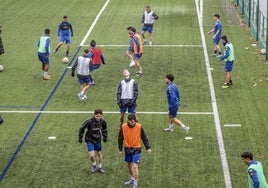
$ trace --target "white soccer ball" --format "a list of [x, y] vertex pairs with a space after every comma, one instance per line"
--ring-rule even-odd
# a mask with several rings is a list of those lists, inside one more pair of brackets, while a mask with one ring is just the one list
[[1, 73], [4, 69], [3, 65], [0, 65], [0, 71]]
[[62, 61], [64, 62], [62, 63], [68, 63], [69, 61], [68, 57], [64, 57]]
[[261, 49], [261, 54], [264, 54], [262, 55], [266, 54], [266, 50], [265, 49]]

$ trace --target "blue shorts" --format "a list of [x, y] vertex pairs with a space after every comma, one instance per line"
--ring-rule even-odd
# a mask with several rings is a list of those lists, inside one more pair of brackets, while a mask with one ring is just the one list
[[142, 53], [138, 54], [135, 54], [133, 55], [134, 59], [140, 59], [142, 57]]
[[169, 109], [169, 115], [171, 118], [175, 118], [177, 116], [177, 112], [179, 107], [178, 105], [170, 107], [169, 107], [168, 111]]
[[38, 57], [41, 62], [45, 64], [49, 64], [49, 55], [47, 54], [38, 52]]
[[142, 30], [142, 31], [146, 32], [147, 31], [150, 33], [154, 32], [153, 31], [153, 25], [149, 26], [148, 25], [143, 25]]
[[213, 39], [213, 41], [214, 45], [218, 45], [220, 42], [221, 37], [217, 37]]
[[128, 113], [135, 114], [136, 112], [136, 107], [134, 106], [132, 107], [121, 107], [120, 110], [121, 113], [125, 113], [128, 108]]
[[96, 144], [92, 143], [88, 142], [90, 143], [87, 143], [87, 148], [89, 152], [92, 151], [102, 151], [102, 147], [101, 143]]
[[94, 64], [96, 65], [92, 65], [91, 69], [90, 67], [90, 72], [92, 72], [100, 67], [100, 64]]
[[66, 44], [70, 44], [71, 43], [70, 36], [61, 36], [60, 38], [60, 42], [64, 42], [65, 40]]
[[133, 162], [131, 163], [135, 163], [138, 164], [140, 161], [140, 153], [138, 154], [126, 154], [125, 157], [125, 162], [129, 163]]
[[79, 80], [80, 85], [87, 84], [91, 82], [91, 79], [90, 78], [82, 79], [78, 78], [78, 82]]
[[225, 72], [231, 72], [233, 67], [233, 61], [229, 62], [231, 61], [227, 61], [226, 63], [225, 61]]

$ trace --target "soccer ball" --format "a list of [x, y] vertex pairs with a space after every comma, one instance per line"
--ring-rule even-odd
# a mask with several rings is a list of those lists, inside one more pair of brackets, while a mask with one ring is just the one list
[[3, 65], [0, 65], [0, 71], [1, 73], [4, 69]]
[[266, 54], [266, 50], [265, 49], [261, 49], [261, 54], [264, 54], [262, 55]]
[[62, 63], [68, 63], [69, 61], [68, 57], [64, 57], [62, 61], [64, 62]]

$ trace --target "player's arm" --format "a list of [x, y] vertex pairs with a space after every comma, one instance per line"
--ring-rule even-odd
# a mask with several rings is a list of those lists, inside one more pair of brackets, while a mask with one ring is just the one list
[[46, 53], [47, 54], [49, 54], [49, 48], [50, 44], [50, 40], [49, 37], [46, 41], [45, 47]]
[[81, 144], [82, 142], [83, 137], [85, 130], [85, 129], [87, 126], [89, 122], [89, 119], [85, 121], [82, 125], [79, 130], [78, 136], [78, 140]]
[[154, 11], [152, 15], [152, 16], [154, 19], [158, 19], [159, 17]]
[[250, 169], [249, 168], [248, 173], [251, 178], [253, 182], [253, 188], [259, 188], [259, 181], [257, 173], [254, 169]]
[[74, 76], [76, 67], [77, 67], [78, 63], [78, 57], [77, 59], [72, 67], [71, 77], [72, 76]]
[[212, 30], [208, 31], [208, 34], [212, 33], [213, 31], [214, 33], [214, 27]]
[[57, 34], [58, 37], [60, 37], [61, 28], [62, 24], [62, 22], [61, 22], [58, 27]]
[[101, 132], [103, 137], [103, 141], [106, 142], [108, 139], [108, 132], [107, 125], [105, 120], [103, 120], [102, 125], [102, 127]]
[[221, 56], [219, 60], [223, 60], [227, 58], [228, 56], [229, 58], [230, 52], [230, 48], [227, 46], [225, 46], [225, 51], [224, 56]]
[[73, 29], [71, 23], [69, 23], [70, 33], [71, 31], [71, 37], [73, 37]]
[[146, 149], [146, 150], [150, 150], [150, 146], [148, 138], [142, 126], [141, 129], [141, 138]]
[[121, 98], [122, 90], [121, 81], [120, 83], [117, 90], [117, 103], [120, 108], [121, 105]]
[[133, 87], [133, 98], [131, 102], [133, 105], [136, 101], [138, 96], [138, 84], [135, 80]]
[[143, 13], [141, 21], [142, 26], [143, 25], [145, 20], [145, 14]]
[[105, 59], [103, 55], [104, 54], [101, 54], [101, 58], [102, 64], [105, 64]]
[[118, 151], [121, 153], [123, 150], [123, 141], [124, 139], [122, 130], [122, 126], [121, 126], [119, 131], [118, 138]]

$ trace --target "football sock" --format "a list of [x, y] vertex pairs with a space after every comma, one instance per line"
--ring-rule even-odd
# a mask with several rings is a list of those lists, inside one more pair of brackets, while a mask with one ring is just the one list
[[44, 71], [43, 76], [46, 77], [47, 77], [48, 73], [47, 71]]
[[220, 50], [219, 52], [218, 52], [220, 56], [221, 54]]
[[186, 127], [183, 123], [181, 126], [182, 129], [185, 129]]
[[98, 168], [102, 168], [102, 164], [98, 164]]
[[173, 124], [169, 124], [169, 129], [173, 129]]
[[214, 50], [214, 54], [217, 54], [217, 50]]
[[95, 166], [96, 164], [96, 162], [92, 162], [92, 165]]

